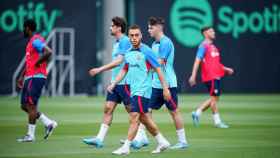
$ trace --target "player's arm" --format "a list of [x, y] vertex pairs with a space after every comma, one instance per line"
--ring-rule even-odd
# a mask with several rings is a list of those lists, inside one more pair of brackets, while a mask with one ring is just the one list
[[154, 68], [154, 69], [158, 75], [160, 82], [163, 88], [163, 95], [165, 100], [169, 101], [171, 99], [171, 95], [169, 90], [168, 87], [168, 86], [165, 80], [162, 72], [160, 68], [158, 67]]
[[231, 75], [235, 72], [234, 71], [232, 68], [224, 66], [224, 70], [227, 75]]
[[109, 63], [100, 67], [94, 68], [92, 68], [89, 72], [90, 75], [93, 76], [94, 76], [102, 72], [107, 71], [115, 67], [116, 67], [122, 63], [124, 59], [124, 56], [122, 55], [118, 55], [116, 59]]
[[26, 71], [25, 68], [26, 67], [24, 67], [21, 72], [18, 79], [17, 80], [17, 87], [21, 89], [22, 89], [23, 85], [23, 83], [25, 72]]
[[159, 57], [158, 61], [160, 65], [164, 65], [165, 64], [167, 59], [169, 55], [172, 50], [171, 44], [169, 42], [165, 41], [161, 42], [159, 49]]
[[163, 93], [164, 99], [168, 101], [169, 100], [171, 99], [171, 96], [168, 85], [165, 80], [164, 77], [164, 76], [160, 68], [160, 64], [158, 62], [156, 57], [152, 51], [148, 49], [149, 52], [145, 54], [146, 56], [146, 58], [151, 65], [154, 69], [156, 73], [157, 73], [161, 84], [163, 89]]
[[89, 74], [92, 76], [94, 76], [102, 72], [107, 71], [118, 66], [119, 65], [124, 61], [124, 56], [127, 51], [131, 46], [130, 41], [127, 39], [123, 40], [120, 40], [118, 51], [117, 54], [118, 52], [117, 58], [111, 62], [107, 64], [100, 67], [94, 68], [89, 71]]
[[126, 64], [116, 77], [115, 80], [111, 82], [111, 83], [107, 88], [107, 89], [111, 94], [113, 90], [118, 83], [123, 80], [123, 79], [126, 75], [128, 71], [128, 64]]
[[40, 53], [40, 57], [36, 63], [35, 64], [36, 67], [39, 67], [40, 65], [41, 64], [49, 59], [53, 51], [52, 50], [52, 49], [47, 46], [46, 43], [45, 43], [39, 39], [37, 39], [33, 41], [32, 45], [37, 51], [38, 52]]
[[189, 83], [192, 87], [193, 86], [196, 84], [196, 79], [198, 70], [202, 59], [204, 58], [205, 50], [204, 46], [200, 46], [197, 52], [196, 58], [193, 65], [192, 73], [189, 79]]

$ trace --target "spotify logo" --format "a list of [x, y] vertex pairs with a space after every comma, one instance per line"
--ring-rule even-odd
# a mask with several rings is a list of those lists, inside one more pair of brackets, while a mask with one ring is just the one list
[[174, 35], [178, 42], [187, 47], [194, 47], [198, 45], [203, 39], [202, 35], [201, 35], [200, 31], [203, 26], [212, 26], [213, 22], [212, 10], [207, 0], [176, 0], [171, 8], [170, 17], [170, 21], [171, 29]]

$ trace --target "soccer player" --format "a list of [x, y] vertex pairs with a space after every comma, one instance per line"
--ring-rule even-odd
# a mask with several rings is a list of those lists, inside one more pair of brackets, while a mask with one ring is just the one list
[[149, 101], [151, 96], [152, 84], [152, 68], [157, 72], [163, 88], [163, 95], [166, 100], [170, 100], [171, 98], [167, 83], [165, 81], [158, 62], [151, 49], [146, 45], [141, 42], [142, 36], [141, 31], [139, 26], [134, 25], [129, 28], [129, 37], [133, 47], [125, 54], [125, 60], [126, 64], [119, 74], [111, 84], [108, 88], [108, 92], [112, 92], [115, 87], [126, 75], [130, 82], [131, 92], [131, 110], [129, 114], [130, 123], [128, 131], [128, 135], [126, 140], [124, 144], [118, 149], [111, 153], [119, 155], [124, 155], [129, 154], [131, 142], [134, 138], [137, 132], [138, 127], [140, 122], [144, 124], [150, 133], [157, 139], [158, 145], [156, 149], [151, 153], [159, 153], [166, 149], [170, 146], [169, 142], [163, 137], [158, 128], [152, 119], [148, 114]]
[[18, 87], [22, 89], [21, 100], [21, 109], [28, 114], [28, 131], [26, 135], [22, 138], [17, 139], [18, 142], [30, 142], [35, 141], [35, 136], [36, 120], [39, 119], [45, 126], [45, 134], [44, 139], [46, 139], [50, 136], [53, 131], [57, 126], [56, 121], [50, 119], [44, 114], [38, 111], [38, 104], [42, 89], [46, 82], [47, 72], [47, 61], [51, 55], [52, 51], [47, 45], [43, 37], [35, 33], [36, 29], [36, 24], [34, 20], [29, 19], [24, 22], [24, 37], [29, 38], [26, 48], [26, 62], [25, 67], [22, 71], [20, 76], [17, 81]]
[[[107, 93], [106, 103], [104, 107], [104, 111], [103, 122], [100, 127], [99, 131], [96, 137], [83, 139], [83, 142], [89, 145], [93, 145], [99, 148], [103, 147], [104, 143], [104, 139], [110, 126], [112, 122], [113, 117], [113, 113], [117, 105], [122, 102], [125, 106], [126, 109], [129, 113], [130, 109], [130, 89], [128, 81], [124, 78], [114, 89], [112, 93]], [[113, 61], [109, 63], [100, 67], [94, 68], [89, 71], [90, 75], [94, 76], [104, 71], [112, 69], [112, 77], [111, 81], [114, 81], [116, 76], [124, 66], [124, 56], [128, 49], [132, 47], [128, 37], [125, 34], [126, 27], [126, 23], [124, 19], [120, 17], [113, 17], [112, 20], [112, 24], [110, 28], [112, 36], [114, 36], [116, 40], [113, 46], [112, 57]], [[145, 133], [143, 133], [143, 138], [147, 137]]]
[[225, 66], [221, 62], [220, 55], [219, 51], [213, 43], [215, 36], [215, 30], [211, 27], [205, 27], [200, 30], [204, 37], [204, 41], [200, 45], [198, 49], [195, 61], [193, 67], [192, 74], [189, 80], [190, 85], [193, 86], [196, 84], [196, 78], [199, 67], [201, 63], [201, 67], [202, 81], [207, 87], [211, 97], [200, 105], [196, 110], [192, 112], [192, 118], [195, 126], [199, 126], [199, 117], [201, 116], [202, 112], [207, 110], [210, 106], [213, 114], [214, 123], [217, 128], [228, 128], [229, 126], [222, 122], [218, 110], [217, 104], [221, 92], [221, 88], [220, 84], [221, 80], [226, 74], [231, 75], [234, 73], [233, 69]]
[[[150, 110], [154, 109], [157, 110], [161, 108], [163, 104], [165, 104], [174, 122], [178, 139], [178, 143], [171, 147], [171, 149], [183, 149], [188, 147], [188, 145], [185, 134], [184, 125], [183, 119], [177, 104], [178, 100], [177, 95], [177, 80], [175, 72], [173, 67], [174, 59], [174, 46], [172, 41], [165, 35], [163, 31], [164, 23], [164, 19], [160, 17], [150, 17], [148, 21], [148, 31], [151, 37], [155, 39], [152, 45], [152, 49], [157, 57], [160, 64], [161, 71], [162, 71], [167, 82], [172, 98], [168, 101], [164, 100], [162, 93], [163, 90], [157, 73], [153, 73], [152, 88], [152, 93], [149, 105]], [[133, 148], [140, 148], [146, 144], [147, 140], [141, 137], [141, 134], [138, 132], [133, 142]]]

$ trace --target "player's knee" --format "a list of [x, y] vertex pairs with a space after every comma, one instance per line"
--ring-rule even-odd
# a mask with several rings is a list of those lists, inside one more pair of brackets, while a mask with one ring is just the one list
[[130, 122], [131, 124], [135, 124], [139, 123], [139, 114], [135, 113], [130, 113]]
[[113, 109], [111, 106], [105, 106], [104, 111], [105, 114], [108, 115], [112, 115]]
[[126, 105], [125, 108], [128, 113], [132, 112], [131, 111], [131, 106], [130, 105]]

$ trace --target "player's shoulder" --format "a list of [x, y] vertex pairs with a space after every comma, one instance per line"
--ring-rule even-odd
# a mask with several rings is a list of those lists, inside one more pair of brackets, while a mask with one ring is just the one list
[[119, 42], [131, 43], [130, 42], [130, 41], [128, 37], [129, 36], [124, 35], [120, 38]]
[[209, 47], [209, 43], [205, 42], [207, 41], [203, 41], [199, 44], [198, 48], [205, 48]]
[[145, 43], [141, 43], [140, 48], [141, 51], [145, 53], [153, 50], [146, 44]]
[[37, 39], [42, 41], [43, 42], [45, 40], [44, 37], [39, 34], [34, 34], [32, 37], [32, 42], [33, 40], [37, 40]]
[[160, 44], [173, 44], [172, 40], [167, 36], [165, 34], [160, 40]]

